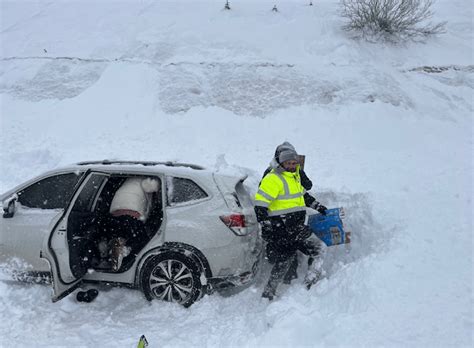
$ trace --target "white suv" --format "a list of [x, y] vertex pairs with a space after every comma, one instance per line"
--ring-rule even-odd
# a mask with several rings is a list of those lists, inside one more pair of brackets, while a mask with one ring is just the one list
[[[43, 174], [1, 195], [4, 216], [0, 220], [0, 262], [13, 268], [17, 278], [45, 276], [52, 278], [54, 302], [74, 291], [83, 282], [105, 282], [141, 289], [147, 299], [161, 299], [189, 306], [207, 292], [231, 286], [242, 286], [252, 281], [257, 271], [261, 257], [262, 245], [250, 195], [243, 184], [246, 177], [219, 173], [195, 165], [167, 162], [100, 161], [80, 163]], [[107, 249], [108, 231], [105, 222], [110, 214], [110, 206], [115, 193], [126, 179], [136, 177], [158, 180], [160, 189], [152, 195], [149, 217], [144, 223], [145, 231], [117, 271], [112, 269]]]

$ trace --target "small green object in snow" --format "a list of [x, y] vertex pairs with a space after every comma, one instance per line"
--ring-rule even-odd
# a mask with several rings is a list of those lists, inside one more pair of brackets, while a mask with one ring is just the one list
[[139, 340], [137, 347], [138, 348], [144, 348], [148, 346], [148, 343], [146, 339], [145, 335], [142, 335]]

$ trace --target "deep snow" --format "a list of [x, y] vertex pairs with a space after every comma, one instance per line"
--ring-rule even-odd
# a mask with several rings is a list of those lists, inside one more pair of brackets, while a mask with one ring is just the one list
[[[337, 1], [318, 1], [310, 8], [305, 1], [278, 2], [279, 13], [271, 12], [274, 2], [231, 1], [232, 11], [222, 11], [225, 1], [200, 2], [190, 1], [1, 1], [0, 129], [0, 193], [45, 170], [83, 160], [111, 158], [147, 160], [176, 160], [249, 173], [248, 186], [254, 190], [277, 145], [287, 139], [306, 157], [306, 170], [315, 183], [314, 193], [328, 206], [344, 206], [353, 236], [353, 245], [330, 248], [325, 262], [329, 277], [307, 292], [300, 282], [305, 270], [301, 267], [299, 280], [280, 289], [280, 297], [270, 305], [259, 297], [269, 271], [267, 265], [254, 286], [231, 296], [209, 295], [188, 309], [161, 302], [148, 303], [138, 291], [104, 288], [93, 304], [77, 303], [73, 295], [53, 305], [48, 286], [9, 282], [7, 274], [0, 275], [0, 346], [135, 346], [141, 334], [145, 334], [151, 347], [203, 345], [208, 346], [310, 346], [467, 347], [473, 344], [473, 138], [473, 11], [468, 0], [437, 1], [435, 20], [448, 20], [447, 33], [423, 43], [394, 46], [353, 41], [340, 28], [343, 20], [337, 15]], [[423, 66], [447, 67], [440, 73], [425, 73]]]

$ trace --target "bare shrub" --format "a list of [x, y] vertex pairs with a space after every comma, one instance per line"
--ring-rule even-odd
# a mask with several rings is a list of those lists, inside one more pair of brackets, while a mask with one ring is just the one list
[[434, 16], [431, 8], [434, 0], [341, 0], [341, 10], [342, 16], [348, 19], [348, 22], [343, 28], [348, 31], [354, 32], [358, 36], [377, 41], [384, 40], [395, 42], [409, 40], [424, 40], [429, 36], [445, 32], [445, 28], [446, 22], [434, 24], [428, 21]]

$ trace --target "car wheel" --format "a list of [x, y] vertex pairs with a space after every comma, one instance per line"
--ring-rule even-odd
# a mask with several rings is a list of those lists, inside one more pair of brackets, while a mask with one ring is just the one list
[[188, 307], [201, 297], [203, 292], [203, 287], [200, 280], [201, 273], [200, 268], [196, 262], [182, 254], [175, 252], [166, 252], [153, 257], [147, 261], [143, 269], [141, 279], [141, 286], [146, 298], [149, 300], [157, 299], [171, 302], [175, 302], [184, 306]]

